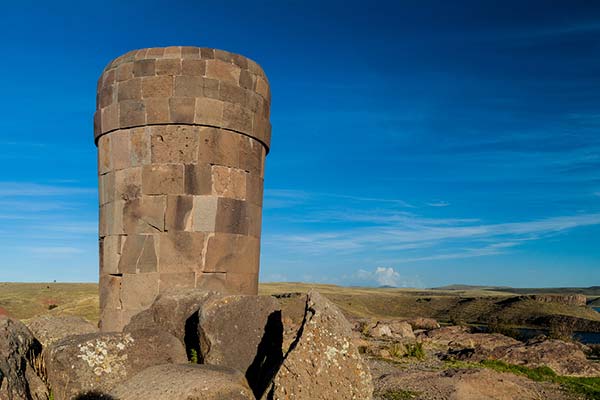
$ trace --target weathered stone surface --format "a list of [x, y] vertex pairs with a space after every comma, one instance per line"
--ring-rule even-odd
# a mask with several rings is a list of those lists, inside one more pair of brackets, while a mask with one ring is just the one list
[[[160, 294], [149, 308], [139, 313], [132, 318], [130, 323], [123, 330], [127, 332], [149, 328], [154, 328], [162, 330], [171, 334], [176, 337], [183, 343], [191, 344], [197, 337], [197, 329], [198, 311], [206, 301], [213, 297], [219, 295], [215, 292], [196, 289], [186, 289], [182, 290], [169, 290]], [[190, 335], [191, 339], [186, 340], [186, 334]]]
[[80, 335], [98, 332], [98, 327], [81, 317], [66, 315], [40, 315], [29, 320], [25, 323], [36, 339], [40, 342], [43, 347], [46, 347], [69, 336], [76, 335]]
[[91, 334], [76, 336], [71, 336], [55, 343], [48, 348], [44, 350], [48, 380], [56, 400], [70, 400], [74, 397], [89, 392], [95, 392], [107, 393], [119, 383], [152, 366], [170, 363], [185, 363], [187, 359], [183, 346], [175, 337], [165, 332], [147, 329], [126, 333], [115, 333]]
[[264, 397], [266, 399], [358, 399], [372, 399], [373, 387], [368, 368], [363, 362], [351, 338], [352, 334], [350, 325], [338, 308], [318, 293], [312, 291], [308, 294], [303, 323], [297, 338], [285, 356], [282, 366], [277, 373]]
[[204, 363], [232, 368], [245, 373], [255, 394], [262, 394], [267, 385], [269, 379], [280, 364], [283, 356], [282, 351], [282, 337], [283, 331], [280, 307], [276, 299], [270, 296], [226, 296], [224, 297], [213, 297], [203, 304], [198, 313], [198, 334], [201, 359]]
[[183, 164], [153, 164], [149, 165], [143, 166], [142, 173], [142, 188], [143, 194], [151, 195], [172, 194], [183, 194], [184, 178], [184, 168]]
[[43, 400], [47, 399], [48, 393], [40, 378], [35, 373], [30, 362], [41, 352], [41, 347], [27, 327], [19, 321], [5, 316], [0, 316], [0, 398], [8, 400]]
[[428, 330], [436, 329], [440, 328], [440, 324], [434, 319], [430, 318], [418, 317], [405, 321], [407, 322], [412, 326], [413, 330], [421, 330], [419, 329]]
[[559, 375], [587, 377], [596, 377], [600, 376], [600, 365], [588, 360], [583, 350], [582, 345], [574, 342], [566, 342], [558, 340], [534, 340], [527, 343], [520, 343], [515, 345], [502, 348], [497, 348], [486, 357], [500, 360], [512, 364], [522, 365], [532, 368], [543, 366], [549, 367]]
[[183, 365], [164, 365], [148, 368], [114, 389], [111, 393], [114, 397], [120, 400], [146, 400], [150, 399], [171, 400], [181, 400], [185, 399], [192, 400], [250, 400], [254, 397], [242, 373], [232, 369], [208, 365]]

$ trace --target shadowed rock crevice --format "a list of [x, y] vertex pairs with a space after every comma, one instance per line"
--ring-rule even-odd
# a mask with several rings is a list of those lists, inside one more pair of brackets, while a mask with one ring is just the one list
[[73, 400], [119, 400], [114, 397], [105, 393], [104, 393], [97, 391], [91, 391], [93, 392], [89, 392], [81, 394], [75, 397]]
[[186, 350], [187, 358], [191, 361], [194, 357], [194, 352], [198, 363], [202, 363], [201, 357], [200, 344], [200, 340], [198, 332], [199, 318], [198, 312], [196, 311], [186, 320], [185, 324], [184, 343]]
[[282, 350], [283, 342], [283, 327], [281, 311], [276, 311], [269, 315], [263, 336], [258, 346], [256, 356], [254, 360], [247, 370], [245, 375], [250, 387], [257, 398], [260, 398], [267, 388], [276, 372], [280, 367], [283, 360], [283, 354]]

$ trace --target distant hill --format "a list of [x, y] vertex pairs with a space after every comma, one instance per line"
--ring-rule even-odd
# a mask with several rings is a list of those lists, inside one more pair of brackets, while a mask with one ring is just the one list
[[582, 287], [568, 287], [546, 288], [515, 288], [507, 286], [490, 286], [474, 285], [454, 284], [433, 288], [431, 290], [480, 290], [497, 291], [509, 293], [520, 294], [581, 294], [593, 297], [600, 297], [600, 286]]

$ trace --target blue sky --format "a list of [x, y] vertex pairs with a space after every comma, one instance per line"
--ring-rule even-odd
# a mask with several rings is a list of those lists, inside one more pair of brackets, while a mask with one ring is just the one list
[[266, 172], [261, 275], [262, 281], [308, 281], [355, 285], [435, 286], [456, 283], [526, 286], [599, 286], [600, 280], [600, 4], [588, 1], [454, 1], [276, 1], [168, 2], [141, 1], [119, 2], [21, 2], [4, 3], [0, 19], [2, 52], [0, 114], [0, 281], [95, 281], [97, 277], [97, 208], [96, 149], [93, 143], [92, 123], [97, 78], [108, 61], [131, 49], [167, 45], [193, 45], [221, 48], [247, 55], [262, 64], [271, 82], [273, 139]]

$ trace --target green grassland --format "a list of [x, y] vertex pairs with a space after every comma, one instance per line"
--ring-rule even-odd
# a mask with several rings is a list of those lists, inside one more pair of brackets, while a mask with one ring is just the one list
[[[544, 327], [545, 321], [551, 317], [564, 317], [580, 321], [582, 326], [592, 328], [588, 330], [600, 329], [600, 314], [588, 307], [584, 307], [553, 303], [542, 303], [520, 296], [528, 292], [513, 293], [505, 288], [471, 287], [428, 289], [367, 288], [302, 283], [266, 283], [260, 285], [260, 294], [274, 294], [296, 292], [306, 292], [311, 289], [317, 290], [337, 304], [348, 316], [366, 318], [397, 318], [432, 317], [446, 323], [460, 323], [483, 324], [490, 322], [490, 318], [514, 326]], [[93, 322], [98, 321], [98, 289], [96, 284], [88, 283], [0, 283], [0, 309], [17, 318], [26, 319], [45, 313], [79, 315]], [[552, 289], [535, 289], [532, 293], [553, 293]], [[560, 294], [576, 293], [577, 288], [570, 292], [565, 289]]]

